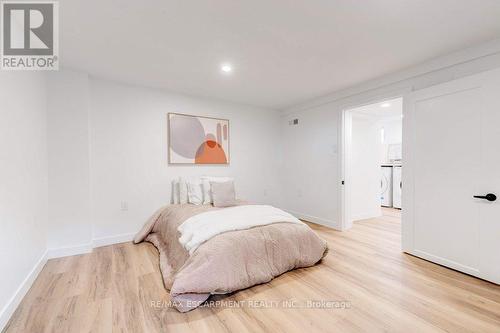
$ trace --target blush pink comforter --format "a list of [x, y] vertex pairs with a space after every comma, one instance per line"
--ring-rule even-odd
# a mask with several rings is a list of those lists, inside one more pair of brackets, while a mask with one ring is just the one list
[[320, 261], [327, 254], [327, 243], [321, 239], [307, 225], [287, 223], [277, 223], [243, 230], [227, 232], [215, 236], [199, 246], [191, 256], [178, 241], [180, 234], [177, 229], [186, 219], [203, 212], [220, 209], [209, 205], [200, 205], [182, 204], [163, 207], [150, 218], [134, 239], [134, 243], [145, 241], [151, 242], [160, 252], [160, 268], [165, 286], [170, 292], [177, 309], [182, 312], [188, 311], [198, 306], [212, 294], [224, 294], [267, 282], [279, 275], [292, 269], [311, 266]]

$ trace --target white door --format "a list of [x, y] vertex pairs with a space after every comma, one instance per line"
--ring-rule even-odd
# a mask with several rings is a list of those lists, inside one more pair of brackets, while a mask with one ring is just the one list
[[396, 208], [401, 209], [401, 202], [402, 180], [402, 167], [400, 166], [396, 166], [394, 167], [393, 168], [393, 207]]
[[496, 283], [500, 283], [500, 200], [490, 201], [473, 196], [500, 195], [500, 70], [494, 70], [414, 92], [405, 100], [404, 129], [404, 154], [405, 166], [403, 196], [405, 208], [403, 212], [403, 248], [406, 252]]

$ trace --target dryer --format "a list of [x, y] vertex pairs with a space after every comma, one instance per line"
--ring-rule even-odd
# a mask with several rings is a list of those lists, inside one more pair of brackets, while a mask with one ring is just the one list
[[401, 204], [402, 182], [402, 167], [400, 166], [394, 166], [393, 169], [393, 207], [396, 208], [401, 209]]
[[382, 166], [381, 171], [381, 206], [386, 207], [392, 207], [393, 203], [392, 193], [393, 191], [393, 166]]

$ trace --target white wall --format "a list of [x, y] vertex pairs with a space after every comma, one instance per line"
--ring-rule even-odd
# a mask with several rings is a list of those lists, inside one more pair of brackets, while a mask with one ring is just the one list
[[[161, 206], [170, 202], [171, 190], [171, 180], [180, 176], [225, 175], [235, 177], [237, 194], [242, 199], [281, 206], [283, 201], [279, 181], [280, 150], [279, 115], [276, 111], [193, 97], [146, 88], [120, 84], [89, 77], [84, 74], [66, 70], [49, 74], [48, 120], [49, 168], [49, 213], [50, 217], [49, 256], [67, 255], [89, 251], [91, 247], [129, 239], [142, 225], [151, 214]], [[229, 166], [174, 166], [168, 164], [167, 156], [167, 112], [174, 112], [230, 119], [230, 138], [231, 160]], [[122, 210], [122, 203], [126, 203], [128, 210]]]
[[[92, 235], [90, 216], [90, 168], [89, 133], [89, 84], [87, 75], [69, 71], [61, 71], [48, 74], [48, 99], [47, 103], [48, 111], [47, 123], [48, 129], [49, 192], [49, 216], [50, 226], [48, 240], [48, 249], [56, 249], [78, 245], [89, 246]], [[50, 255], [57, 255], [56, 251]]]
[[[279, 126], [279, 114], [274, 111], [205, 99], [196, 98], [149, 89], [91, 79], [91, 164], [92, 214], [94, 237], [98, 239], [124, 234], [135, 233], [150, 215], [162, 205], [170, 202], [171, 188], [170, 181], [178, 176], [227, 175], [235, 178], [237, 195], [243, 199], [280, 205], [280, 197], [281, 187], [278, 182]], [[231, 160], [229, 166], [178, 166], [168, 165], [167, 154], [167, 112], [174, 112], [215, 117], [227, 118], [230, 122], [230, 150]], [[121, 211], [121, 202], [128, 202], [128, 211]]]
[[394, 117], [390, 118], [380, 119], [379, 124], [380, 128], [384, 127], [385, 137], [384, 144], [400, 144], [402, 141], [402, 121], [401, 117]]
[[43, 74], [35, 72], [9, 72], [1, 71], [0, 76], [0, 100], [2, 104], [0, 108], [0, 213], [1, 230], [0, 235], [0, 265], [1, 269], [0, 298], [0, 331], [5, 324], [36, 275], [35, 271], [43, 265], [46, 252], [47, 206], [47, 157], [46, 134], [46, 105], [45, 82]]
[[[279, 114], [275, 111], [119, 84], [89, 78], [86, 74], [65, 70], [51, 73], [0, 72], [0, 98], [2, 102], [0, 130], [0, 218], [2, 225], [0, 236], [0, 263], [3, 273], [0, 286], [0, 330], [4, 326], [43, 266], [47, 258], [68, 255], [90, 251], [93, 246], [127, 240], [138, 231], [148, 217], [161, 206], [170, 202], [171, 180], [180, 176], [220, 175], [235, 177], [238, 197], [252, 201], [281, 206], [283, 201], [279, 179], [280, 151]], [[225, 118], [230, 120], [231, 163], [227, 166], [172, 166], [167, 163], [167, 112], [175, 112]], [[121, 210], [121, 202], [128, 203], [128, 211]]]
[[[337, 189], [338, 171], [336, 167], [339, 163], [338, 156], [338, 128], [340, 120], [337, 113], [325, 111], [327, 112], [306, 112], [282, 118], [281, 134], [282, 164], [280, 178], [284, 200], [284, 206], [289, 212], [307, 220], [323, 224], [330, 225], [334, 215], [339, 198]], [[299, 117], [299, 125], [289, 125], [289, 120]]]
[[395, 117], [386, 119], [381, 119], [379, 122], [379, 127], [384, 129], [385, 139], [383, 143], [380, 148], [380, 163], [383, 164], [390, 163], [390, 159], [388, 153], [389, 145], [402, 144], [402, 118], [399, 116]]
[[[171, 180], [180, 176], [225, 175], [235, 177], [237, 196], [252, 201], [282, 206], [281, 188], [279, 181], [280, 150], [279, 115], [276, 111], [193, 97], [146, 88], [120, 84], [89, 77], [84, 74], [66, 70], [49, 74], [48, 120], [49, 166], [49, 202], [50, 230], [49, 241], [50, 257], [88, 251], [94, 245], [100, 245], [130, 238], [153, 212], [161, 206], [170, 202], [171, 190]], [[174, 112], [225, 118], [230, 119], [230, 138], [231, 160], [229, 166], [174, 166], [167, 163], [167, 112]], [[126, 203], [128, 210], [122, 210], [122, 203]]]
[[377, 117], [373, 117], [351, 113], [352, 119], [352, 125], [350, 149], [351, 149], [350, 172], [349, 180], [351, 184], [350, 191], [350, 217], [353, 221], [377, 217], [381, 215], [380, 191], [380, 181], [381, 177], [380, 164], [380, 152], [382, 145], [380, 131], [380, 123]]
[[[406, 94], [411, 91], [500, 66], [500, 41], [472, 49], [464, 50], [398, 73], [382, 78], [293, 107], [282, 112], [282, 138], [284, 166], [282, 175], [283, 189], [286, 194], [285, 207], [298, 215], [313, 221], [341, 229], [341, 189], [342, 173], [340, 161], [341, 144], [340, 135], [342, 120], [342, 111], [374, 102], [378, 102]], [[288, 121], [299, 118], [299, 126], [288, 126]]]

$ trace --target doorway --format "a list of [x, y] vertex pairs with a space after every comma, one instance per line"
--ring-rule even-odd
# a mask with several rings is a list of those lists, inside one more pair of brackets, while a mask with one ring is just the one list
[[403, 99], [399, 97], [386, 100], [345, 110], [343, 116], [343, 178], [344, 182], [343, 191], [343, 229], [348, 229], [357, 221], [378, 218], [382, 216], [400, 217], [402, 206], [402, 183], [401, 176], [403, 171], [402, 144], [403, 137], [402, 133]]

